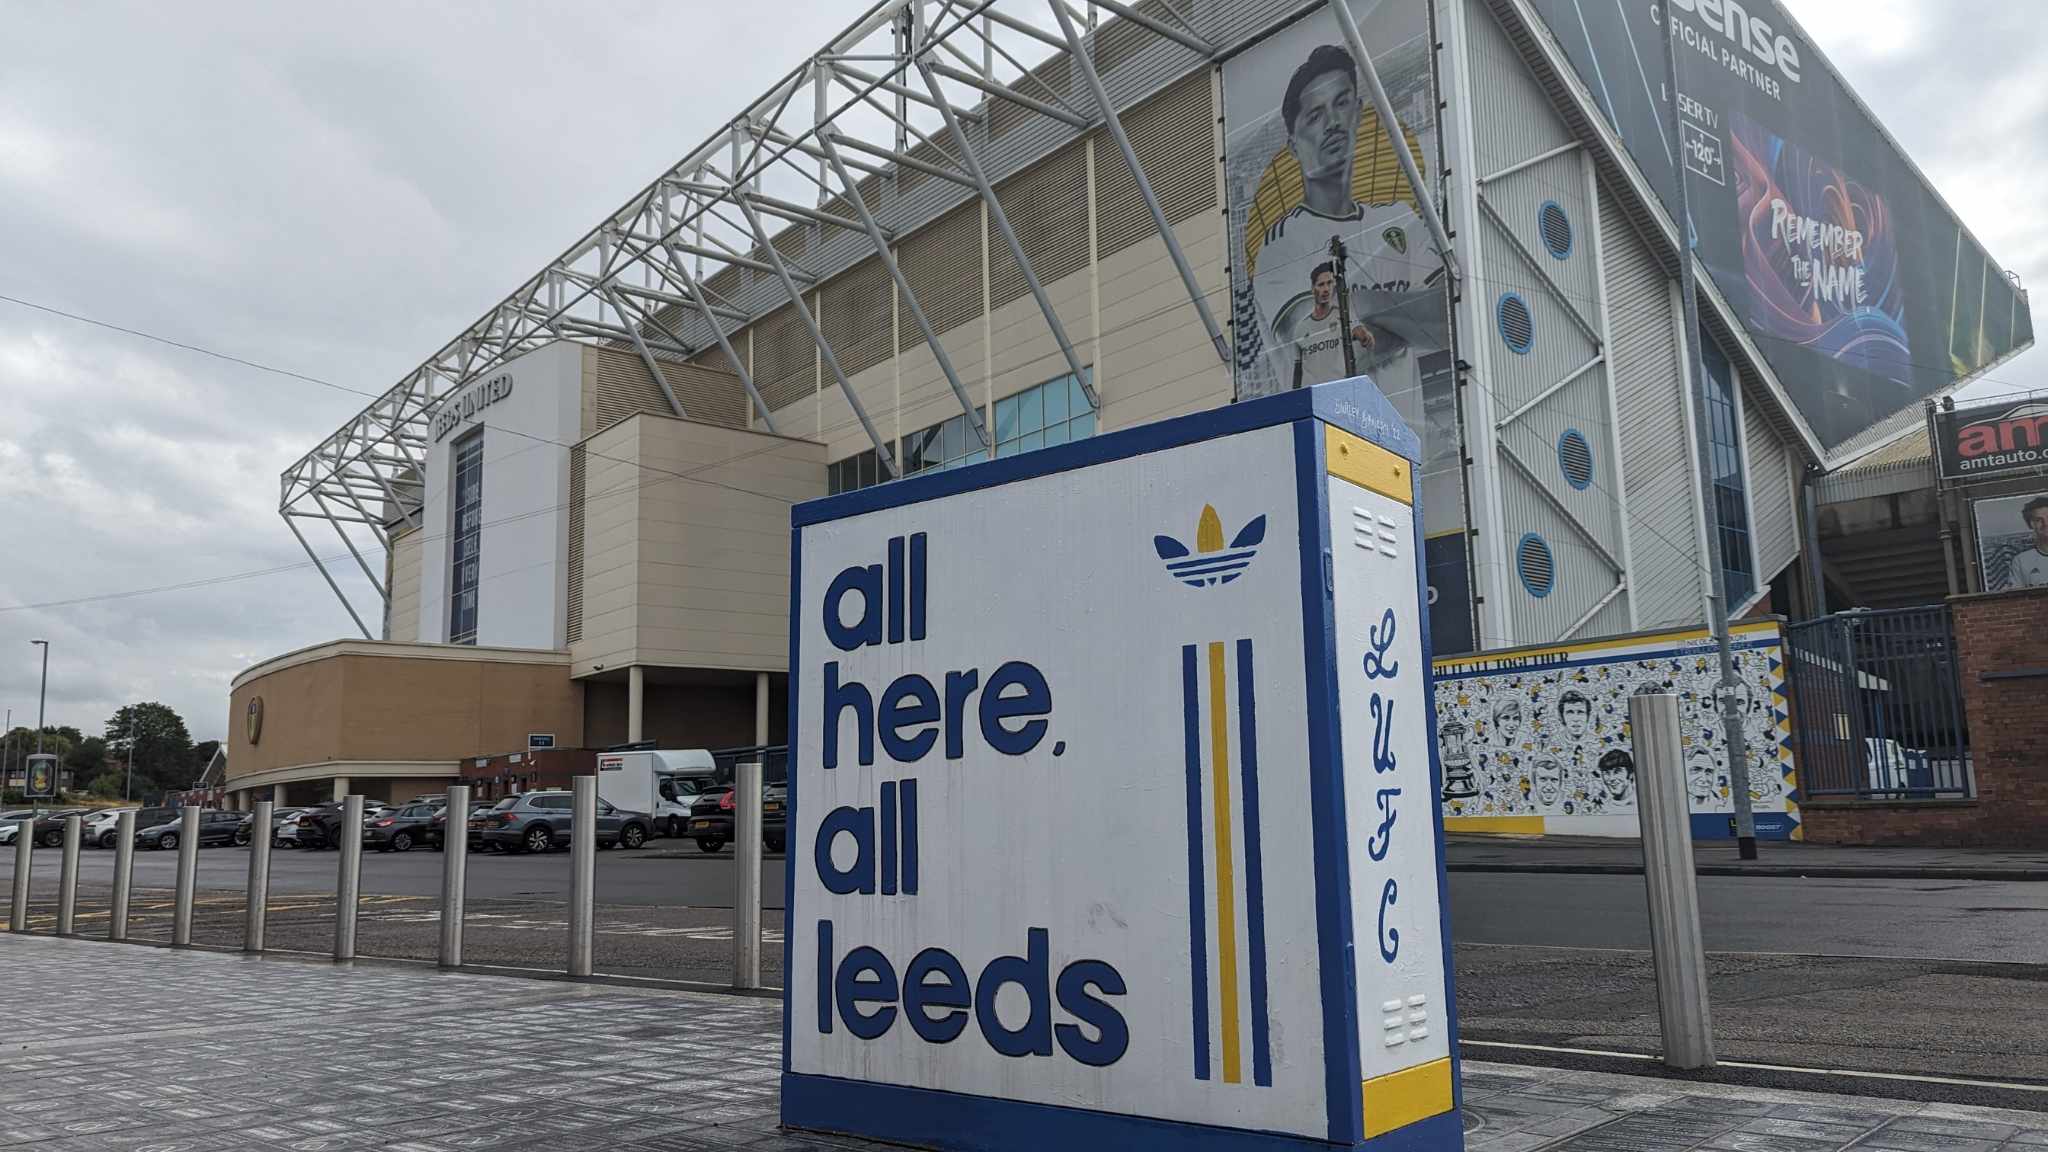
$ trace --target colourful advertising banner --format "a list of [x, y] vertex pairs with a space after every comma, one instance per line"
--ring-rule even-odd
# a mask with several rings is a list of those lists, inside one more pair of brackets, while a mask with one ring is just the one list
[[[1820, 443], [1832, 449], [1896, 412], [1950, 387], [2033, 341], [2028, 304], [1774, 0], [1529, 0], [1662, 201], [1676, 204], [1675, 152], [1685, 155], [1697, 246], [1718, 288], [1727, 296]], [[1670, 140], [1661, 26], [1668, 20], [1677, 57], [1682, 141]]]

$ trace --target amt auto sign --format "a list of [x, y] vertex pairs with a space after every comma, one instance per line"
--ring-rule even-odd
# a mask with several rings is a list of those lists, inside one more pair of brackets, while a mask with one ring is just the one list
[[1454, 1080], [1414, 470], [1415, 439], [1363, 378], [798, 506], [793, 560], [792, 771], [784, 1111], [788, 1124], [954, 1148], [1151, 1147], [1201, 1131], [1228, 1148], [1460, 1147]]
[[1973, 480], [2020, 473], [2034, 473], [2048, 463], [2048, 403], [2033, 400], [1940, 411], [1936, 415], [1936, 446], [1943, 478]]

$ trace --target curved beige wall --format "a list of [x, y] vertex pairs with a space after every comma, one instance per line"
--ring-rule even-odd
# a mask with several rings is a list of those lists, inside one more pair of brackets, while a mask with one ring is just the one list
[[[529, 732], [553, 732], [562, 746], [573, 746], [582, 732], [581, 690], [569, 679], [569, 656], [562, 652], [344, 640], [292, 653], [250, 668], [235, 679], [231, 692], [228, 782], [287, 769], [333, 763], [430, 763], [525, 749]], [[250, 743], [247, 718], [250, 699], [264, 700], [260, 739]]]

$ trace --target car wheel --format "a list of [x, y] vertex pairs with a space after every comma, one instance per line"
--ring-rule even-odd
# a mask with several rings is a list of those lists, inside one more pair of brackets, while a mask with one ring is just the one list
[[522, 841], [522, 845], [526, 851], [538, 853], [549, 851], [553, 846], [553, 838], [551, 830], [544, 827], [535, 827], [526, 832]]
[[179, 842], [179, 836], [175, 833], [165, 833], [157, 840], [155, 847], [166, 850], [177, 849]]
[[713, 837], [698, 837], [696, 842], [701, 851], [707, 853], [715, 853], [723, 847], [724, 841]]
[[403, 853], [411, 850], [414, 845], [412, 834], [408, 832], [402, 831], [392, 837], [390, 844], [391, 850]]
[[249, 832], [245, 830], [238, 830], [235, 834], [233, 842], [235, 846], [242, 847], [248, 846], [251, 840]]
[[647, 838], [647, 831], [642, 825], [635, 823], [629, 823], [622, 828], [619, 843], [628, 850], [637, 850], [645, 845]]
[[43, 846], [47, 848], [56, 848], [61, 847], [64, 837], [62, 830], [54, 828], [43, 836]]

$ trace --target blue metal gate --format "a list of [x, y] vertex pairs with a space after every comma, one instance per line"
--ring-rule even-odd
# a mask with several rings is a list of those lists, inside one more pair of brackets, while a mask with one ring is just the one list
[[1848, 611], [1786, 626], [1787, 681], [1793, 709], [1792, 734], [1801, 794], [1805, 796], [1874, 799], [1964, 798], [1975, 795], [1952, 615], [1946, 604], [1898, 609]]

